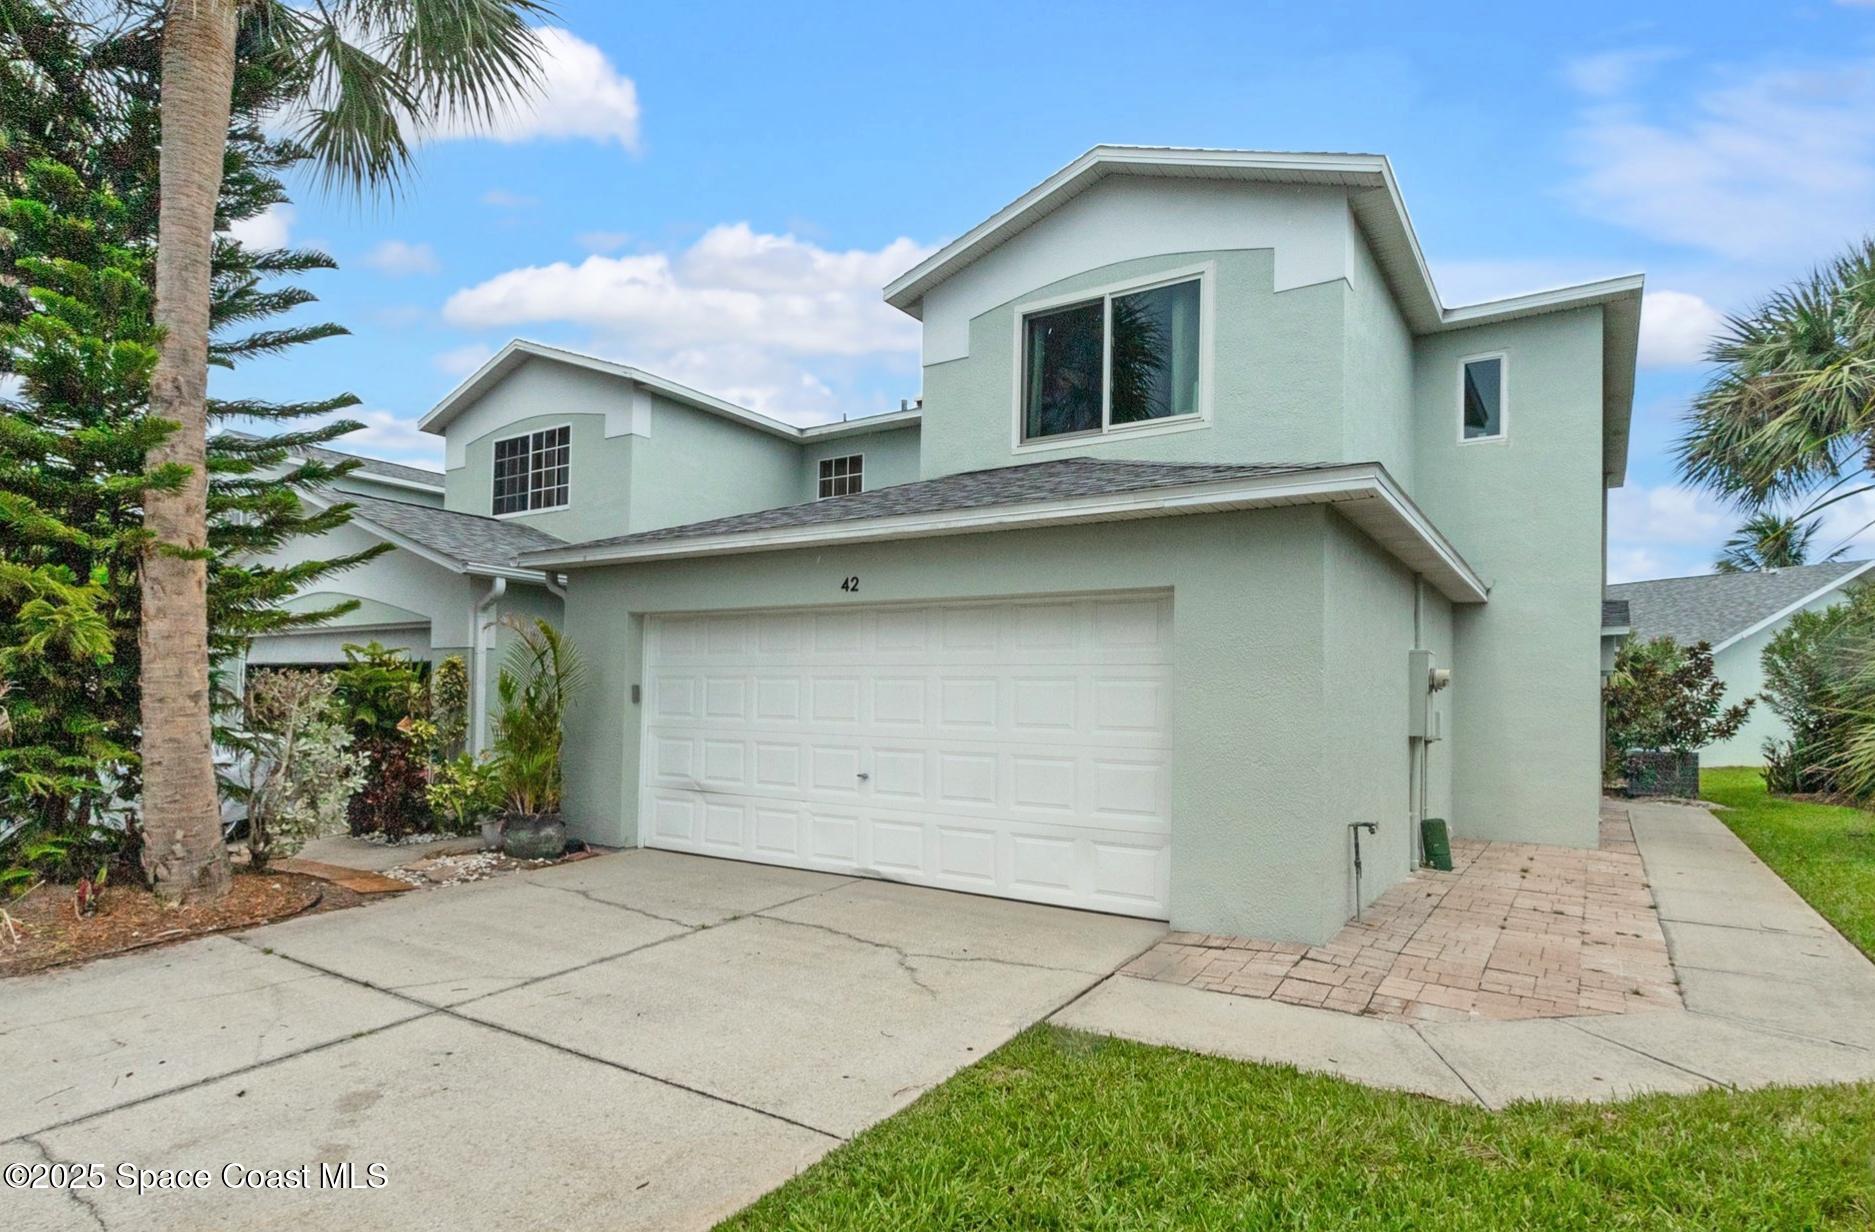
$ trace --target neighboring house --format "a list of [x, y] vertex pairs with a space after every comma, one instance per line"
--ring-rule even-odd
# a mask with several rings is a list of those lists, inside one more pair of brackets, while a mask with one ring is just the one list
[[[923, 323], [923, 410], [801, 431], [624, 366], [515, 342], [422, 421], [446, 439], [445, 511], [568, 541], [513, 557], [514, 567], [564, 579], [564, 625], [594, 672], [567, 730], [567, 819], [586, 840], [733, 857], [1171, 920], [1184, 930], [1323, 941], [1355, 910], [1351, 824], [1376, 823], [1361, 840], [1368, 900], [1413, 867], [1419, 817], [1444, 817], [1459, 836], [1593, 846], [1597, 839], [1605, 489], [1623, 482], [1641, 293], [1638, 275], [1455, 309], [1439, 302], [1386, 159], [1374, 156], [1097, 147], [888, 286], [887, 301]], [[1430, 692], [1433, 667], [1453, 672], [1451, 688]]]
[[[1766, 646], [1797, 611], [1821, 611], [1843, 600], [1849, 591], [1875, 565], [1875, 561], [1853, 561], [1624, 583], [1607, 587], [1608, 600], [1627, 604], [1630, 636], [1648, 641], [1665, 635], [1686, 646], [1705, 641], [1712, 647], [1716, 676], [1725, 684], [1727, 705], [1758, 694], [1764, 685], [1761, 657]], [[1759, 766], [1764, 764], [1763, 747], [1766, 740], [1788, 738], [1788, 729], [1770, 708], [1760, 700], [1737, 735], [1701, 750], [1701, 763], [1707, 766]]]

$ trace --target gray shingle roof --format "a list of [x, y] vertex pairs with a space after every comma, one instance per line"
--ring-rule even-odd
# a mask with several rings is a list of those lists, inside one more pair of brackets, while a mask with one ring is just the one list
[[521, 553], [562, 546], [565, 542], [543, 531], [517, 523], [427, 506], [348, 493], [333, 493], [334, 500], [356, 505], [355, 517], [409, 540], [460, 565], [514, 566]]
[[1341, 464], [1269, 465], [1229, 464], [1169, 464], [1076, 457], [951, 475], [817, 501], [579, 543], [578, 549], [635, 545], [878, 518], [1040, 502], [1304, 472]]
[[1626, 600], [1630, 610], [1630, 624], [1637, 638], [1670, 636], [1684, 645], [1705, 641], [1717, 646], [1862, 567], [1867, 561], [1847, 561], [1732, 574], [1723, 573], [1617, 584], [1606, 587], [1607, 600]]
[[1629, 627], [1630, 622], [1630, 605], [1627, 600], [1605, 599], [1602, 604], [1602, 613], [1601, 624], [1604, 629]]
[[307, 446], [297, 451], [317, 460], [328, 463], [355, 461], [361, 464], [357, 469], [359, 473], [376, 475], [439, 487], [444, 484], [444, 474], [431, 470], [382, 460], [366, 456], [323, 447]]

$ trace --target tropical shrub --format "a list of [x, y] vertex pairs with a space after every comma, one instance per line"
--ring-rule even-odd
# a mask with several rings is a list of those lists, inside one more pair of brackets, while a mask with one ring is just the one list
[[469, 711], [469, 689], [466, 663], [461, 655], [450, 655], [435, 665], [430, 682], [430, 717], [435, 726], [434, 755], [439, 759], [453, 759], [463, 752], [466, 746]]
[[250, 676], [239, 742], [243, 774], [233, 790], [247, 804], [249, 857], [253, 868], [263, 869], [271, 858], [293, 854], [309, 839], [341, 829], [346, 824], [349, 801], [365, 782], [363, 760], [351, 751], [352, 735], [346, 728], [335, 697], [336, 682], [326, 673], [306, 671], [262, 671]]
[[509, 617], [502, 624], [517, 635], [497, 680], [498, 710], [495, 726], [495, 760], [499, 770], [501, 791], [509, 812], [517, 814], [558, 814], [562, 803], [563, 719], [569, 699], [584, 683], [585, 673], [577, 652], [561, 632], [544, 620], [525, 623]]
[[1715, 675], [1710, 647], [1704, 642], [1685, 648], [1666, 636], [1649, 641], [1629, 640], [1618, 652], [1613, 672], [1603, 687], [1608, 746], [1615, 759], [1635, 750], [1689, 752], [1736, 734], [1752, 708], [1753, 698], [1725, 708], [1723, 701], [1725, 686]]
[[1864, 800], [1875, 797], [1875, 588], [1857, 587], [1846, 600], [1820, 612], [1796, 612], [1767, 644], [1761, 658], [1765, 682], [1762, 697], [1789, 729], [1789, 738], [1766, 741], [1766, 785], [1772, 792], [1845, 795]]
[[348, 664], [333, 674], [337, 701], [356, 752], [366, 760], [365, 782], [351, 798], [348, 811], [349, 831], [355, 835], [378, 833], [394, 841], [411, 832], [428, 828], [432, 821], [425, 793], [427, 773], [428, 691], [420, 668], [403, 652], [374, 643], [344, 646]]
[[501, 808], [503, 800], [499, 765], [491, 761], [478, 759], [465, 752], [437, 766], [432, 773], [427, 792], [427, 800], [434, 813], [456, 834], [474, 833], [482, 821], [493, 815]]

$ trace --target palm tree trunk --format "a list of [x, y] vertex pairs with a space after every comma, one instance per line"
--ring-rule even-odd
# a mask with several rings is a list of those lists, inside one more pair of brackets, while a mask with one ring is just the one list
[[159, 895], [169, 900], [226, 895], [232, 874], [222, 841], [211, 737], [206, 581], [206, 396], [211, 257], [235, 66], [235, 0], [170, 0], [162, 39], [160, 201], [154, 318], [164, 333], [152, 378], [151, 413], [181, 427], [148, 455], [148, 464], [183, 463], [191, 474], [179, 490], [148, 494], [144, 524], [154, 540], [142, 559], [141, 686], [144, 865]]

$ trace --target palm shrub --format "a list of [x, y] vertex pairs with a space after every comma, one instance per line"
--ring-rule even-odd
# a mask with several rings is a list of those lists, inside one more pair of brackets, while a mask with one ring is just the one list
[[336, 698], [357, 752], [368, 761], [364, 785], [351, 797], [348, 813], [349, 829], [354, 835], [381, 834], [394, 842], [411, 832], [427, 828], [431, 820], [425, 791], [427, 774], [426, 746], [428, 691], [419, 667], [403, 652], [376, 643], [343, 646], [348, 663], [334, 674]]
[[1750, 698], [1727, 708], [1723, 703], [1725, 685], [1716, 677], [1709, 645], [1703, 642], [1685, 648], [1667, 636], [1649, 640], [1632, 639], [1622, 646], [1603, 691], [1607, 739], [1611, 757], [1609, 777], [1614, 777], [1624, 766], [1629, 755], [1638, 752], [1688, 753], [1738, 733], [1755, 700]]
[[351, 751], [352, 738], [336, 700], [336, 681], [327, 673], [308, 671], [260, 671], [249, 677], [239, 744], [243, 772], [235, 791], [247, 806], [250, 864], [262, 870], [273, 857], [293, 854], [311, 838], [338, 831], [346, 824], [350, 799], [365, 783], [363, 760]]
[[1796, 612], [1767, 644], [1761, 659], [1765, 682], [1761, 696], [1789, 729], [1789, 738], [1766, 741], [1766, 785], [1772, 792], [1844, 795], [1860, 800], [1875, 798], [1875, 588], [1857, 586], [1845, 601], [1819, 612]]
[[503, 796], [509, 813], [530, 816], [560, 813], [563, 796], [562, 769], [564, 718], [569, 700], [585, 682], [584, 667], [574, 647], [559, 630], [543, 619], [527, 623], [508, 616], [502, 624], [516, 635], [497, 680], [498, 708], [494, 731], [495, 757]]

